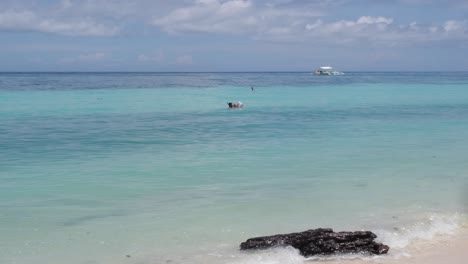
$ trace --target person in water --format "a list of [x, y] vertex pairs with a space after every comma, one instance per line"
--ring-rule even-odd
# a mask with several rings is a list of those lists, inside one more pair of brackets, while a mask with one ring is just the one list
[[243, 103], [239, 101], [238, 102], [234, 102], [233, 104], [233, 102], [229, 102], [227, 103], [229, 108], [241, 108], [243, 107]]

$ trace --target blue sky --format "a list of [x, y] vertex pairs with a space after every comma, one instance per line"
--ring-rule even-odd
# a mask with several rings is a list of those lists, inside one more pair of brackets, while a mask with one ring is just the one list
[[1, 0], [0, 5], [0, 71], [310, 71], [319, 66], [330, 65], [343, 71], [429, 70], [468, 70], [468, 0], [308, 0], [194, 0], [166, 1], [158, 0], [46, 0], [42, 1], [22, 0]]

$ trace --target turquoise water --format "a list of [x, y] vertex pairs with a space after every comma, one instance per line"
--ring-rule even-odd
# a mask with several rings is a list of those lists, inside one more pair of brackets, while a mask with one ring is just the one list
[[[295, 255], [285, 262], [283, 253], [264, 259], [260, 253], [247, 254], [238, 252], [238, 244], [249, 237], [324, 227], [374, 230], [400, 254], [409, 243], [422, 238], [418, 233], [453, 234], [468, 210], [468, 73], [349, 73], [344, 76], [316, 76], [306, 73], [1, 73], [0, 81], [0, 263], [257, 263], [302, 263], [304, 259]], [[245, 104], [244, 109], [228, 109], [225, 102], [239, 100]], [[411, 231], [395, 232], [396, 228]]]

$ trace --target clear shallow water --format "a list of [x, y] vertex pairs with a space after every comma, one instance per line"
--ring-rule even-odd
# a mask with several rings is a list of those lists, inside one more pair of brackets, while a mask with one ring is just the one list
[[[453, 233], [463, 220], [467, 205], [468, 159], [468, 73], [353, 73], [343, 76], [314, 76], [308, 73], [110, 73], [104, 74], [82, 73], [2, 73], [0, 77], [0, 263], [163, 263], [170, 259], [174, 263], [274, 263], [285, 258], [300, 264], [304, 259], [290, 252], [246, 255], [237, 251], [238, 244], [249, 237], [329, 226], [337, 230], [354, 229], [370, 229], [379, 233], [384, 241], [394, 247], [396, 255], [404, 253], [405, 247], [419, 238], [432, 239], [426, 234]], [[226, 101], [244, 101], [244, 110], [227, 110]]]

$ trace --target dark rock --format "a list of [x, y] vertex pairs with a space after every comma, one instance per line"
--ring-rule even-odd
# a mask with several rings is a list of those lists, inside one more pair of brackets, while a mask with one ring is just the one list
[[389, 250], [389, 246], [373, 241], [377, 236], [373, 233], [369, 231], [343, 232], [335, 232], [331, 229], [325, 228], [319, 228], [297, 233], [281, 234], [270, 236], [251, 238], [240, 244], [240, 250], [263, 249], [274, 247], [280, 247], [291, 246], [299, 250], [303, 256], [324, 255], [350, 253], [386, 254]]

